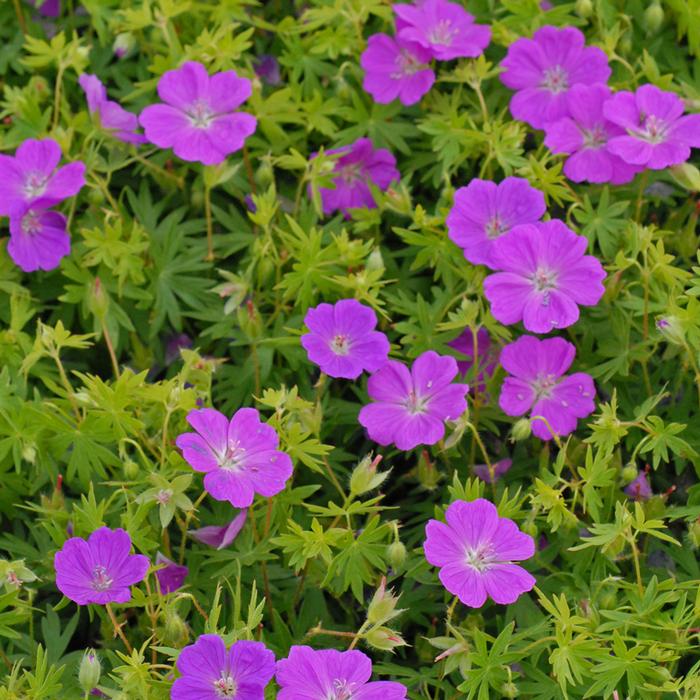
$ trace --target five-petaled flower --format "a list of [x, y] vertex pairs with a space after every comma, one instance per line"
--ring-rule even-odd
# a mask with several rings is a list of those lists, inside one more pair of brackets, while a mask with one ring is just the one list
[[531, 336], [522, 336], [515, 341], [505, 346], [501, 352], [500, 363], [510, 376], [505, 378], [499, 399], [500, 408], [509, 416], [520, 416], [530, 411], [532, 418], [532, 433], [544, 441], [553, 438], [550, 428], [559, 436], [566, 436], [576, 429], [578, 419], [585, 418], [595, 410], [595, 387], [591, 376], [581, 372], [564, 376], [575, 358], [576, 350], [574, 345], [561, 338], [554, 338], [541, 340]]
[[225, 415], [213, 409], [204, 408], [191, 411], [186, 419], [196, 432], [183, 433], [176, 439], [176, 445], [182, 450], [183, 456], [193, 469], [205, 473], [204, 488], [215, 500], [228, 501], [237, 508], [244, 508], [252, 504], [255, 494], [270, 497], [282, 491], [293, 470], [292, 461], [288, 454], [277, 449], [280, 439], [272, 427], [261, 422], [257, 409], [243, 408], [237, 411], [229, 421]]
[[480, 498], [470, 502], [456, 500], [445, 511], [445, 523], [432, 519], [427, 523], [424, 550], [427, 561], [440, 569], [439, 578], [446, 589], [466, 605], [476, 608], [483, 606], [489, 596], [498, 604], [513, 604], [520, 595], [532, 589], [536, 582], [533, 576], [523, 568], [512, 562], [530, 559], [535, 554], [535, 544], [533, 538], [519, 530], [517, 525], [512, 520], [499, 517], [496, 507], [489, 501]]
[[343, 299], [334, 304], [323, 303], [307, 311], [304, 321], [310, 332], [301, 336], [301, 343], [307, 352], [309, 359], [320, 367], [321, 371], [332, 377], [339, 378], [356, 379], [364, 371], [374, 372], [386, 362], [390, 346], [388, 339], [383, 333], [376, 331], [377, 319], [375, 312], [370, 308], [353, 299]]
[[435, 444], [445, 435], [444, 421], [458, 418], [467, 408], [466, 396], [469, 385], [452, 383], [459, 370], [455, 358], [440, 355], [433, 351], [426, 351], [415, 360], [410, 370], [402, 363], [390, 360], [369, 378], [367, 387], [370, 398], [375, 401], [361, 408], [358, 420], [366, 429], [370, 438], [381, 445], [395, 444], [399, 450], [410, 450], [422, 444], [429, 445]]
[[92, 532], [87, 541], [78, 537], [68, 539], [54, 557], [57, 587], [66, 597], [81, 605], [91, 604], [126, 603], [131, 599], [130, 587], [144, 579], [149, 567], [149, 558], [143, 555], [130, 555], [131, 540], [127, 532], [120, 528], [113, 530], [106, 527], [102, 527]]
[[249, 114], [235, 111], [251, 94], [252, 88], [249, 80], [238, 76], [234, 70], [225, 71], [209, 76], [204, 66], [198, 62], [187, 61], [180, 68], [165, 72], [158, 82], [158, 93], [164, 104], [150, 105], [143, 110], [139, 118], [147, 140], [161, 148], [171, 148], [176, 156], [186, 161], [198, 161], [208, 166], [222, 163], [228, 155], [242, 148], [246, 139], [256, 131], [257, 119]]

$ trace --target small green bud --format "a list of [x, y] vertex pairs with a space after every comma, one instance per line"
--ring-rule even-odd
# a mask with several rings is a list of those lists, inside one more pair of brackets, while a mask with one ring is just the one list
[[659, 2], [655, 0], [646, 9], [643, 16], [643, 24], [648, 34], [656, 33], [660, 28], [664, 20], [664, 12]]
[[371, 453], [365, 456], [353, 471], [350, 480], [350, 490], [353, 495], [361, 495], [379, 487], [386, 479], [389, 476], [390, 470], [383, 472], [377, 472], [377, 467], [383, 456], [379, 455], [373, 459]]
[[575, 7], [575, 11], [578, 16], [585, 19], [589, 18], [593, 13], [593, 5], [591, 0], [577, 0]]
[[369, 631], [365, 636], [367, 643], [373, 648], [386, 651], [392, 651], [396, 648], [402, 646], [406, 646], [406, 643], [403, 639], [400, 634], [386, 627], [378, 627]]
[[400, 569], [406, 560], [407, 552], [405, 545], [401, 541], [397, 540], [387, 546], [386, 556], [392, 568], [396, 569]]
[[423, 450], [420, 455], [418, 461], [418, 478], [422, 487], [430, 491], [436, 489], [440, 479], [440, 475], [434, 464], [431, 461], [427, 450]]
[[611, 588], [608, 588], [603, 590], [598, 599], [598, 604], [601, 609], [609, 610], [616, 608], [617, 604], [617, 596], [615, 590]]
[[509, 698], [509, 699], [518, 697], [519, 691], [516, 685], [512, 681], [504, 682], [501, 688], [501, 693], [504, 698]]
[[623, 469], [621, 475], [624, 483], [627, 484], [631, 482], [638, 476], [638, 472], [637, 468], [630, 464], [627, 464]]
[[101, 674], [101, 665], [98, 657], [94, 650], [89, 649], [85, 651], [80, 664], [78, 677], [81, 688], [87, 693], [91, 692], [98, 685]]
[[375, 247], [368, 257], [365, 267], [367, 271], [377, 271], [384, 270], [385, 266], [382, 255], [381, 250]]
[[516, 442], [523, 441], [530, 437], [531, 433], [531, 425], [530, 420], [526, 418], [521, 418], [513, 426], [511, 433], [512, 440]]
[[689, 538], [692, 546], [696, 549], [700, 548], [700, 519], [696, 519], [689, 527]]
[[382, 577], [380, 585], [373, 597], [368, 608], [367, 621], [374, 625], [380, 625], [385, 623], [397, 616], [404, 610], [395, 610], [399, 597], [393, 595], [392, 591], [386, 589], [386, 578]]
[[681, 346], [685, 345], [685, 332], [680, 320], [676, 316], [670, 315], [666, 315], [657, 319], [656, 324], [656, 328], [664, 337], [669, 342]]
[[103, 204], [105, 198], [103, 193], [98, 187], [92, 187], [88, 189], [87, 199], [90, 203], [96, 206]]
[[122, 32], [116, 36], [113, 46], [113, 52], [118, 59], [122, 59], [125, 57], [134, 49], [136, 42], [134, 35], [129, 32]]
[[163, 630], [163, 639], [168, 643], [178, 645], [188, 640], [189, 635], [189, 629], [185, 622], [177, 613], [172, 610], [165, 611], [165, 622]]
[[91, 311], [98, 319], [102, 320], [106, 317], [109, 306], [109, 297], [104, 288], [99, 277], [95, 277], [94, 283], [92, 289], [92, 294], [89, 303]]
[[126, 459], [123, 464], [124, 474], [127, 479], [132, 480], [137, 478], [139, 473], [139, 465], [135, 461], [131, 459]]
[[22, 458], [27, 462], [31, 464], [35, 464], [36, 456], [36, 444], [33, 442], [23, 443], [22, 452]]

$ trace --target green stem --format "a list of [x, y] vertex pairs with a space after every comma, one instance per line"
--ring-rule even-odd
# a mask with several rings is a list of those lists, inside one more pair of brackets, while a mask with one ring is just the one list
[[205, 185], [205, 196], [204, 201], [207, 232], [207, 255], [204, 259], [209, 262], [215, 260], [213, 238], [213, 224], [211, 206], [211, 188]]

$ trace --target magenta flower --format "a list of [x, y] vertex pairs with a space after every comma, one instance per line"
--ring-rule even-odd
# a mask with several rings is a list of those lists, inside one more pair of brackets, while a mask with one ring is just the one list
[[26, 212], [27, 207], [34, 206], [39, 209], [46, 209], [78, 193], [85, 183], [85, 165], [81, 162], [74, 162], [58, 168], [61, 155], [60, 145], [52, 139], [39, 140], [27, 139], [18, 147], [14, 156], [0, 155], [0, 215], [7, 216], [19, 210]]
[[323, 303], [307, 311], [304, 321], [310, 332], [301, 336], [301, 343], [307, 352], [309, 360], [319, 366], [321, 371], [332, 377], [338, 378], [355, 379], [364, 371], [374, 372], [386, 362], [390, 347], [389, 341], [383, 333], [376, 331], [377, 319], [375, 311], [353, 299], [345, 299], [333, 304]]
[[435, 74], [429, 65], [432, 56], [430, 51], [415, 43], [381, 33], [370, 36], [367, 47], [361, 56], [360, 64], [364, 71], [363, 87], [379, 104], [387, 104], [398, 98], [402, 104], [408, 106], [417, 103], [431, 88], [435, 81]]
[[457, 361], [451, 357], [441, 356], [433, 351], [426, 351], [415, 360], [410, 370], [402, 363], [390, 360], [368, 379], [368, 394], [375, 402], [361, 408], [358, 419], [361, 425], [366, 428], [370, 438], [381, 445], [395, 444], [398, 449], [408, 451], [421, 444], [433, 445], [443, 438], [445, 430], [444, 421], [458, 418], [467, 409], [466, 394], [469, 386], [465, 384], [451, 384], [458, 372]]
[[225, 71], [209, 76], [204, 66], [200, 63], [189, 61], [176, 70], [167, 71], [159, 80], [158, 93], [164, 104], [157, 104], [146, 107], [138, 118], [148, 140], [161, 148], [172, 148], [176, 156], [186, 161], [198, 161], [208, 166], [222, 163], [228, 155], [242, 148], [247, 137], [255, 132], [257, 121], [252, 115], [233, 111], [251, 96], [252, 87], [249, 80], [238, 77], [235, 71]]
[[260, 421], [259, 411], [251, 408], [244, 408], [237, 411], [229, 421], [222, 413], [213, 409], [195, 409], [188, 414], [187, 420], [197, 433], [183, 433], [176, 439], [176, 445], [182, 450], [183, 456], [193, 469], [205, 473], [204, 486], [207, 492], [217, 500], [230, 502], [234, 507], [244, 508], [252, 504], [255, 493], [269, 498], [282, 491], [293, 470], [291, 457], [277, 448], [280, 440], [272, 427]]
[[[509, 471], [512, 465], [512, 459], [506, 458], [492, 464], [493, 476], [493, 481], [495, 482], [499, 480], [503, 475]], [[491, 472], [486, 464], [473, 465], [473, 472], [478, 478], [487, 483], [492, 483]]]
[[125, 603], [131, 599], [130, 587], [144, 579], [149, 567], [149, 558], [143, 555], [130, 555], [131, 540], [127, 532], [120, 528], [113, 530], [106, 527], [102, 527], [92, 532], [87, 541], [78, 537], [69, 538], [54, 556], [54, 566], [56, 574], [56, 585], [63, 595], [80, 605], [92, 604]]
[[484, 264], [492, 267], [491, 254], [495, 240], [517, 225], [537, 222], [546, 211], [544, 195], [538, 190], [531, 186], [526, 179], [515, 177], [508, 177], [498, 184], [480, 179], [474, 179], [465, 187], [459, 188], [454, 194], [454, 204], [446, 220], [449, 238], [463, 250], [465, 258], [474, 264]]
[[46, 17], [59, 17], [61, 9], [60, 0], [34, 0], [33, 4], [37, 7], [39, 13]]
[[476, 351], [476, 361], [479, 372], [476, 376], [477, 384], [471, 387], [483, 392], [485, 388], [484, 380], [486, 376], [492, 376], [498, 363], [498, 350], [492, 345], [488, 331], [482, 327], [476, 332], [476, 349], [474, 345], [474, 334], [468, 329], [454, 339], [446, 344], [467, 358], [463, 360], [458, 360], [459, 373], [465, 377], [474, 365], [474, 356]]
[[10, 217], [10, 236], [7, 248], [8, 253], [14, 262], [25, 272], [32, 272], [40, 269], [48, 271], [58, 267], [61, 259], [70, 253], [70, 238], [66, 230], [66, 218], [60, 213], [36, 207], [16, 211]]
[[233, 542], [244, 526], [247, 514], [247, 509], [242, 509], [238, 513], [229, 523], [223, 526], [208, 526], [195, 530], [187, 531], [190, 536], [201, 543], [206, 544], [218, 550], [226, 548]]
[[183, 648], [178, 657], [176, 664], [181, 676], [175, 680], [171, 690], [170, 700], [219, 700], [226, 698], [241, 700], [263, 700], [265, 696], [264, 690], [275, 672], [275, 656], [262, 642], [241, 640], [233, 643], [228, 651], [222, 638], [215, 634], [202, 634], [195, 643]]
[[651, 84], [644, 84], [633, 93], [624, 91], [615, 94], [603, 105], [603, 112], [606, 118], [623, 129], [627, 134], [612, 137], [608, 143], [608, 150], [630, 164], [656, 170], [685, 162], [690, 156], [691, 148], [700, 148], [700, 114], [684, 115], [684, 103], [676, 94], [664, 91]]
[[333, 649], [315, 650], [308, 646], [291, 646], [287, 659], [277, 661], [276, 680], [280, 688], [276, 700], [360, 700], [405, 700], [407, 691], [403, 684], [389, 681], [370, 681], [372, 673], [372, 664], [370, 658], [358, 650], [338, 651]]
[[444, 0], [423, 0], [412, 5], [404, 4], [394, 4], [393, 9], [397, 16], [397, 32], [401, 39], [413, 42], [430, 51], [433, 57], [440, 61], [444, 61], [462, 57], [476, 57], [482, 54], [491, 40], [491, 30], [489, 26], [474, 24], [474, 17], [458, 4]]
[[533, 128], [541, 129], [549, 122], [555, 121], [568, 115], [568, 92], [576, 84], [606, 83], [611, 73], [605, 53], [597, 47], [585, 47], [584, 36], [580, 30], [572, 27], [559, 28], [546, 26], [539, 29], [531, 39], [521, 38], [512, 43], [501, 65], [505, 70], [500, 76], [501, 81], [516, 92], [511, 99], [510, 110], [514, 118], [529, 123]]
[[497, 604], [513, 604], [520, 595], [531, 590], [536, 582], [535, 578], [523, 568], [512, 562], [530, 559], [535, 554], [535, 544], [533, 538], [519, 530], [517, 525], [512, 520], [499, 517], [496, 507], [489, 501], [480, 498], [470, 502], [457, 500], [448, 507], [445, 513], [446, 523], [432, 519], [427, 523], [424, 550], [427, 561], [440, 569], [439, 576], [441, 582], [449, 592], [457, 596], [462, 603], [474, 608], [483, 606], [489, 595]]
[[559, 219], [516, 227], [499, 240], [491, 256], [495, 268], [500, 271], [488, 276], [483, 283], [485, 296], [490, 301], [492, 315], [503, 324], [510, 325], [522, 320], [526, 329], [536, 333], [547, 333], [556, 328], [568, 327], [579, 319], [578, 305], [593, 306], [598, 303], [605, 290], [602, 282], [606, 274], [597, 258], [584, 254], [588, 243], [585, 237], [576, 235]]
[[146, 142], [146, 138], [140, 134], [136, 133], [138, 126], [138, 117], [122, 108], [118, 103], [107, 99], [106, 89], [97, 76], [89, 74], [82, 74], [79, 79], [79, 83], [85, 94], [90, 114], [97, 114], [102, 128], [109, 132], [117, 139], [126, 143], [140, 144]]
[[161, 592], [167, 594], [175, 591], [182, 587], [183, 583], [189, 572], [188, 567], [176, 563], [158, 552], [155, 563], [157, 566], [162, 565], [166, 565], [162, 568], [158, 569], [155, 573], [159, 583]]
[[[576, 350], [574, 345], [560, 338], [540, 340], [531, 336], [522, 336], [515, 341], [505, 346], [501, 353], [501, 365], [511, 376], [505, 378], [499, 399], [499, 406], [508, 416], [520, 416], [530, 411], [531, 415], [544, 417], [558, 436], [566, 436], [576, 429], [578, 419], [588, 417], [594, 410], [595, 387], [591, 375], [580, 373], [564, 376], [574, 360]], [[534, 419], [532, 423], [532, 433], [542, 440], [552, 440], [552, 434], [544, 421]]]
[[360, 138], [351, 145], [327, 151], [327, 154], [343, 153], [335, 162], [334, 169], [335, 176], [333, 180], [335, 189], [319, 188], [324, 214], [329, 215], [336, 211], [341, 211], [349, 218], [349, 210], [353, 208], [376, 208], [376, 203], [370, 188], [370, 182], [383, 191], [387, 189], [391, 183], [400, 179], [400, 174], [396, 167], [396, 159], [387, 149], [375, 149], [370, 139]]
[[646, 472], [640, 472], [635, 479], [628, 484], [624, 489], [625, 494], [634, 501], [645, 501], [650, 499], [654, 495]]
[[545, 145], [554, 153], [569, 154], [563, 169], [566, 176], [574, 182], [582, 182], [623, 184], [631, 181], [641, 168], [627, 163], [608, 149], [608, 141], [612, 138], [625, 133], [623, 129], [606, 118], [603, 113], [603, 105], [612, 93], [609, 87], [603, 84], [587, 85], [580, 84], [572, 87], [567, 96], [569, 116], [545, 125]]

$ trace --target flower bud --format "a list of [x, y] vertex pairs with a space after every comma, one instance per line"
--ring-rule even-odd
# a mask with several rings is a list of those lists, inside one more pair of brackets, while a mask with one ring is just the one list
[[123, 466], [124, 474], [127, 479], [132, 480], [137, 478], [139, 473], [139, 465], [135, 461], [131, 459], [124, 460]]
[[33, 442], [23, 443], [22, 450], [22, 458], [31, 464], [35, 464], [36, 456], [36, 444]]
[[682, 325], [680, 321], [676, 316], [670, 315], [666, 315], [656, 320], [656, 329], [662, 334], [667, 341], [677, 345], [683, 346], [685, 343], [685, 333]]
[[368, 608], [367, 621], [375, 625], [382, 624], [392, 619], [402, 612], [402, 610], [395, 610], [399, 597], [393, 595], [391, 590], [386, 591], [386, 578], [382, 577], [380, 585], [373, 597]]
[[502, 684], [501, 689], [501, 693], [504, 698], [509, 698], [509, 699], [518, 697], [519, 691], [516, 685], [511, 681], [509, 681]]
[[378, 627], [369, 631], [365, 636], [367, 643], [373, 648], [386, 651], [392, 651], [396, 648], [402, 646], [406, 646], [406, 643], [403, 639], [400, 634], [386, 627]]
[[431, 461], [427, 450], [423, 450], [418, 460], [418, 478], [422, 487], [430, 491], [434, 490], [437, 486], [440, 479], [440, 475], [434, 464]]
[[654, 34], [659, 30], [664, 20], [664, 12], [658, 0], [654, 0], [646, 9], [643, 16], [643, 26], [645, 27], [647, 34]]
[[163, 638], [167, 643], [172, 644], [179, 645], [187, 641], [189, 634], [189, 630], [187, 624], [175, 611], [167, 609], [165, 613], [165, 622], [163, 630]]
[[124, 59], [134, 48], [136, 43], [134, 35], [129, 32], [122, 32], [116, 36], [115, 40], [113, 43], [113, 52], [118, 59]]
[[689, 537], [692, 547], [696, 549], [700, 548], [700, 519], [696, 519], [689, 527]]
[[392, 568], [396, 569], [400, 569], [406, 560], [407, 552], [405, 545], [401, 541], [397, 540], [387, 546], [386, 556]]
[[512, 440], [516, 442], [525, 440], [531, 436], [531, 425], [530, 420], [526, 418], [521, 418], [513, 426], [511, 433]]
[[383, 271], [385, 268], [385, 266], [380, 248], [375, 248], [368, 257], [365, 267], [367, 271]]
[[89, 300], [90, 309], [92, 312], [98, 319], [103, 320], [106, 316], [109, 306], [109, 298], [103, 287], [102, 283], [99, 277], [95, 277], [91, 296]]
[[591, 0], [577, 0], [575, 7], [575, 11], [578, 16], [585, 19], [589, 18], [593, 13], [593, 5]]
[[623, 468], [621, 476], [625, 484], [627, 484], [633, 481], [637, 478], [638, 472], [637, 468], [630, 464], [628, 464]]
[[101, 676], [101, 665], [98, 657], [94, 650], [88, 648], [83, 656], [80, 664], [78, 677], [81, 688], [87, 693], [91, 692], [98, 684]]
[[353, 471], [350, 480], [350, 490], [353, 495], [361, 495], [379, 487], [385, 481], [391, 471], [381, 472], [377, 472], [377, 467], [382, 458], [380, 454], [373, 459], [371, 453], [365, 456]]

